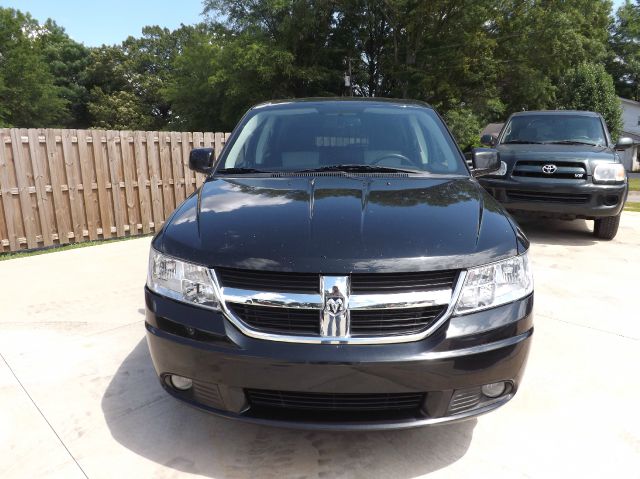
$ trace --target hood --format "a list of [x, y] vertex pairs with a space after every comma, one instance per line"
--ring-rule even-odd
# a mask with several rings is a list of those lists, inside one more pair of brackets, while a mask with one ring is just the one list
[[279, 178], [219, 177], [210, 179], [177, 209], [153, 242], [155, 248], [172, 256], [212, 267], [343, 274], [352, 272], [419, 271], [470, 267], [518, 254], [516, 234], [511, 220], [496, 201], [472, 179], [394, 178], [357, 178], [350, 176]]
[[542, 144], [503, 144], [496, 146], [500, 154], [500, 159], [505, 162], [509, 166], [513, 166], [516, 160], [523, 161], [531, 160], [548, 161], [573, 161], [586, 162], [588, 167], [588, 174], [590, 175], [593, 168], [591, 164], [595, 162], [605, 161], [610, 162], [620, 162], [619, 158], [616, 152], [608, 147], [594, 147], [586, 145], [564, 145]]

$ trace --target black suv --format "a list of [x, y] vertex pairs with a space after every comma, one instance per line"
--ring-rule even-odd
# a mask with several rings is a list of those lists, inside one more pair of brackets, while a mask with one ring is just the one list
[[[261, 423], [323, 429], [391, 429], [441, 423], [476, 416], [505, 404], [515, 395], [523, 375], [533, 329], [533, 282], [528, 256], [529, 242], [506, 212], [478, 183], [468, 169], [463, 156], [438, 114], [425, 104], [401, 101], [324, 99], [274, 102], [258, 105], [245, 114], [215, 163], [210, 149], [193, 149], [189, 166], [209, 176], [200, 189], [181, 204], [152, 241], [146, 294], [146, 334], [153, 362], [163, 387], [175, 397], [222, 416]], [[500, 167], [496, 150], [480, 149], [473, 154], [474, 176], [490, 172]]]
[[582, 111], [527, 111], [513, 114], [506, 123], [497, 139], [487, 135], [482, 138], [483, 143], [498, 149], [502, 163], [499, 171], [480, 180], [481, 184], [510, 211], [515, 213], [566, 219], [580, 219], [595, 220], [594, 233], [597, 238], [610, 239], [615, 238], [628, 190], [626, 174], [620, 159], [615, 150], [629, 147], [634, 142], [629, 138], [622, 138], [614, 145], [602, 117], [597, 113]]

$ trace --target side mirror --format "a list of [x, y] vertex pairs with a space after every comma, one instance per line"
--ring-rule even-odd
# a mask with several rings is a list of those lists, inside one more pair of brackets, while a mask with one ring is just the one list
[[493, 173], [500, 169], [501, 163], [499, 156], [499, 152], [497, 150], [490, 148], [474, 148], [471, 155], [472, 171], [472, 175], [475, 177], [481, 176]]
[[487, 146], [491, 147], [495, 146], [497, 138], [493, 135], [489, 134], [485, 134], [484, 136], [483, 134], [480, 140], [481, 144]]
[[634, 142], [632, 138], [626, 137], [620, 137], [617, 142], [614, 148], [617, 150], [625, 150], [632, 146]]
[[189, 158], [189, 168], [194, 171], [207, 174], [212, 170], [214, 158], [213, 155], [214, 150], [211, 148], [196, 148], [191, 150]]

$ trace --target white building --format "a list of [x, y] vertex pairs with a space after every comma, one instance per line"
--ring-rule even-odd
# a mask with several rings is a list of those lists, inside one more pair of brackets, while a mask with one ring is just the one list
[[640, 152], [640, 103], [629, 99], [620, 98], [623, 114], [623, 129], [621, 136], [631, 137], [636, 144], [624, 151], [619, 152], [622, 158], [627, 171], [640, 171], [640, 160], [638, 156]]

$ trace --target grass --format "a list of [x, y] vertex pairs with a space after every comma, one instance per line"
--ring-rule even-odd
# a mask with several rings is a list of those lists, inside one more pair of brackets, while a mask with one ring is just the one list
[[49, 247], [37, 249], [14, 252], [0, 253], [0, 261], [2, 261], [46, 254], [75, 249], [89, 247], [104, 244], [124, 241], [146, 237], [152, 235], [137, 235], [135, 236], [130, 236], [122, 238], [117, 238], [105, 240], [83, 241], [85, 242], [72, 243], [65, 245], [57, 245]]
[[624, 209], [625, 211], [640, 212], [640, 202], [627, 202]]
[[629, 178], [629, 190], [632, 191], [640, 191], [640, 178]]

